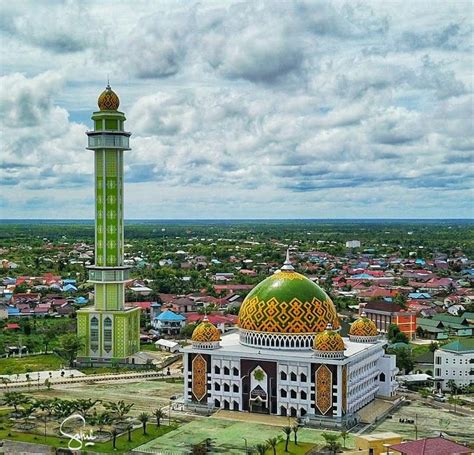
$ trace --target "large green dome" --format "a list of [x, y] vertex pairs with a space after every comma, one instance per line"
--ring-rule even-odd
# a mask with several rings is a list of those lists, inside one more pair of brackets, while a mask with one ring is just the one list
[[241, 329], [252, 331], [278, 333], [297, 334], [324, 332], [329, 322], [336, 329], [340, 327], [335, 306], [326, 293], [317, 285], [303, 275], [294, 271], [292, 267], [288, 265], [261, 282], [250, 292], [242, 304], [239, 313], [239, 324]]

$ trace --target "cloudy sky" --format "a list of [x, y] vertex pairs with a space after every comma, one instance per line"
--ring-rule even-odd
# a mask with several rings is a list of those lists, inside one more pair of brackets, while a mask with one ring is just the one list
[[90, 116], [109, 75], [112, 88], [118, 93], [132, 138], [132, 151], [126, 153], [126, 218], [460, 218], [473, 217], [473, 30], [473, 5], [471, 1], [246, 1], [89, 1], [2, 1], [0, 18], [1, 79], [0, 84], [0, 218], [93, 218], [93, 154], [86, 150], [86, 130], [91, 127]]

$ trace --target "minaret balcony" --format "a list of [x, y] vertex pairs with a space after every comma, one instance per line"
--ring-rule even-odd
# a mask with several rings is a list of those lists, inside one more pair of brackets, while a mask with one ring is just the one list
[[91, 131], [87, 132], [88, 138], [88, 145], [87, 149], [91, 150], [109, 148], [119, 149], [126, 150], [130, 150], [129, 143], [129, 137], [132, 133], [124, 132], [105, 132], [103, 131], [99, 132]]
[[126, 282], [129, 278], [129, 266], [109, 267], [105, 267], [89, 266], [89, 282], [94, 283], [121, 283]]

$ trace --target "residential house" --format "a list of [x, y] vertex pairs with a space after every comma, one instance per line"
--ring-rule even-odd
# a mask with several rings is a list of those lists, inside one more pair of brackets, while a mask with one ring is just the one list
[[182, 315], [174, 312], [170, 310], [166, 310], [157, 316], [156, 316], [152, 322], [152, 325], [155, 330], [159, 332], [160, 335], [179, 335], [181, 328], [186, 324], [186, 318]]

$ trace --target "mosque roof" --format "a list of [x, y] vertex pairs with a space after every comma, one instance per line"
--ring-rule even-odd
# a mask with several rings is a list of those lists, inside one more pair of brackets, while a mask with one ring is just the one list
[[288, 258], [281, 269], [257, 285], [247, 296], [241, 306], [239, 314], [239, 324], [241, 329], [252, 331], [279, 333], [314, 333], [323, 331], [330, 322], [335, 329], [340, 327], [335, 306], [326, 293], [315, 283], [301, 274], [296, 272]]

